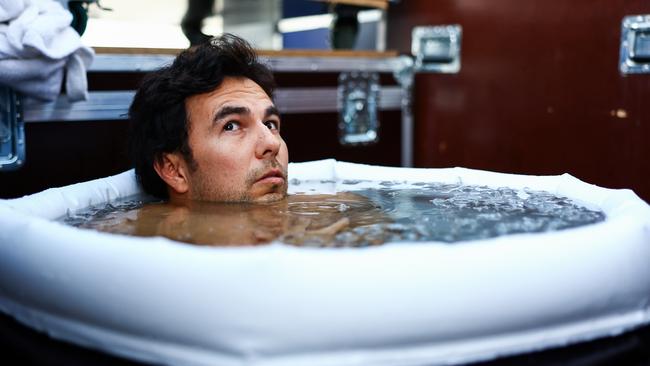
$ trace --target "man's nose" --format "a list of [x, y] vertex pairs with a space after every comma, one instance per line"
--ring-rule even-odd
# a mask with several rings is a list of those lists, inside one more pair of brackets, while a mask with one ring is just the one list
[[258, 126], [257, 142], [256, 147], [256, 154], [257, 158], [275, 157], [278, 153], [280, 148], [281, 143], [281, 139], [279, 135], [270, 130], [262, 121]]

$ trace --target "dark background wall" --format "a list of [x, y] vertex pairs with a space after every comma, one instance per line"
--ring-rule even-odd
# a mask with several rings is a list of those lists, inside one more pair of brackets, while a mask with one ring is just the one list
[[409, 53], [411, 29], [416, 25], [459, 24], [463, 27], [461, 72], [455, 75], [421, 74], [416, 77], [415, 94], [415, 164], [421, 167], [444, 167], [457, 166], [525, 174], [560, 174], [566, 172], [588, 182], [611, 188], [630, 188], [650, 202], [650, 75], [621, 76], [618, 66], [622, 18], [627, 15], [650, 13], [650, 2], [637, 0], [583, 0], [561, 1], [531, 0], [407, 0], [390, 6], [387, 47]]
[[[611, 188], [630, 188], [650, 202], [650, 75], [620, 75], [618, 64], [622, 19], [625, 15], [650, 13], [650, 2], [638, 0], [574, 0], [570, 1], [518, 0], [404, 0], [389, 7], [387, 48], [410, 53], [411, 31], [414, 26], [457, 23], [463, 26], [462, 67], [459, 74], [417, 74], [414, 91], [415, 135], [414, 161], [418, 167], [440, 167], [459, 166], [522, 174], [560, 174], [566, 172], [588, 182]], [[0, 173], [0, 198], [15, 197], [45, 189], [117, 173], [129, 167], [124, 150], [126, 121], [33, 123], [26, 126], [27, 163], [20, 171]], [[292, 162], [331, 157], [351, 161], [388, 165], [399, 165], [399, 112], [390, 112], [380, 117], [384, 127], [379, 145], [361, 148], [343, 148], [338, 145], [336, 133], [336, 115], [284, 115], [285, 137], [290, 147]], [[95, 90], [134, 88], [141, 76], [127, 74], [90, 75], [89, 86]], [[314, 86], [336, 86], [336, 76], [279, 75], [279, 86], [305, 86], [305, 80], [314, 81]]]
[[[52, 188], [117, 174], [130, 168], [126, 145], [128, 133], [128, 120], [112, 120], [108, 121], [54, 121], [25, 123], [26, 147], [25, 165], [15, 171], [0, 172], [0, 198], [14, 198]], [[344, 161], [394, 166], [400, 166], [401, 132], [400, 126], [401, 116], [400, 110], [386, 110], [379, 113], [380, 124], [379, 141], [373, 145], [343, 146], [338, 142], [338, 113], [334, 111], [321, 113], [286, 113], [282, 115], [282, 135], [289, 148], [291, 162], [299, 162], [331, 158]], [[279, 87], [324, 87], [337, 88], [338, 73], [282, 73], [275, 75]], [[89, 90], [124, 90], [135, 89], [144, 74], [138, 73], [89, 73]], [[391, 75], [382, 74], [381, 83], [388, 85], [395, 85]]]

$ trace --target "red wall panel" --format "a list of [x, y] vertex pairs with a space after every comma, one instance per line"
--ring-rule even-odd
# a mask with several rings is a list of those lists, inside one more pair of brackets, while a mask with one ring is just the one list
[[521, 174], [559, 174], [567, 172], [588, 182], [611, 188], [630, 188], [650, 202], [650, 75], [621, 75], [618, 66], [622, 19], [625, 15], [650, 13], [650, 3], [640, 1], [602, 0], [547, 1], [539, 0], [449, 0], [441, 1], [407, 0], [391, 6], [388, 18], [388, 46], [404, 52], [410, 51], [410, 32], [415, 25], [460, 24], [463, 28], [461, 71], [457, 74], [417, 74], [414, 91], [415, 137], [415, 164], [424, 167], [460, 166]]

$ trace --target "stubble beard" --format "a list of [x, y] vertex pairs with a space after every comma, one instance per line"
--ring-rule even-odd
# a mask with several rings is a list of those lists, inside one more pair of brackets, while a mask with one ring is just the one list
[[[193, 188], [192, 200], [218, 202], [259, 202], [261, 203], [278, 201], [286, 197], [288, 186], [287, 169], [282, 166], [277, 160], [268, 160], [263, 167], [252, 170], [248, 172], [244, 181], [244, 186], [242, 190], [227, 190], [220, 184], [202, 176], [202, 170], [198, 166], [193, 175], [191, 180]], [[267, 193], [260, 197], [253, 197], [251, 193], [253, 186], [260, 178], [264, 174], [271, 169], [279, 169], [284, 179], [284, 184], [271, 186], [271, 192]]]
[[[247, 200], [244, 202], [274, 202], [285, 198], [287, 194], [288, 184], [287, 169], [281, 165], [276, 159], [272, 160], [267, 160], [264, 167], [256, 169], [248, 173], [245, 181]], [[269, 193], [267, 193], [260, 197], [256, 198], [250, 196], [250, 192], [254, 184], [270, 169], [280, 169], [284, 184], [273, 184]]]

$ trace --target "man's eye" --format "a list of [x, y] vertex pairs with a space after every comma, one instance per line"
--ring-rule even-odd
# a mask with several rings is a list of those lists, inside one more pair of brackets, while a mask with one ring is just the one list
[[279, 129], [278, 124], [278, 122], [274, 121], [266, 121], [265, 124], [270, 130], [277, 130]]
[[237, 130], [239, 127], [239, 123], [237, 122], [231, 121], [226, 123], [225, 122], [223, 129], [225, 131], [230, 131]]

